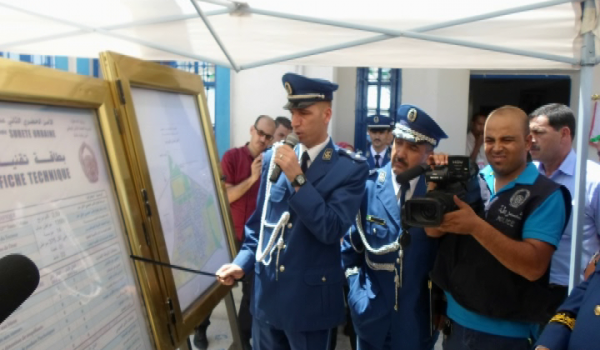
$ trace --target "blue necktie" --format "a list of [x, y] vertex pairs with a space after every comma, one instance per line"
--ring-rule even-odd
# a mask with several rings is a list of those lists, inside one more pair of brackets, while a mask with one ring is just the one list
[[304, 151], [301, 157], [301, 169], [304, 174], [307, 172], [308, 166], [308, 162], [310, 159], [308, 152]]
[[405, 202], [406, 198], [406, 194], [410, 189], [410, 183], [406, 182], [408, 183], [402, 184], [401, 183], [400, 188], [399, 195], [400, 193], [399, 200], [399, 206], [401, 207]]
[[375, 167], [378, 168], [380, 167], [380, 160], [381, 156], [378, 154], [377, 154], [374, 156], [375, 160]]

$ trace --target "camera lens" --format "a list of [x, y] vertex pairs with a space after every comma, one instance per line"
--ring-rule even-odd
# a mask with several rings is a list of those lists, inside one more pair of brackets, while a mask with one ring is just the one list
[[437, 198], [417, 198], [409, 200], [405, 204], [405, 209], [403, 215], [403, 220], [409, 225], [415, 227], [425, 227], [430, 226], [435, 227], [440, 225], [443, 215], [443, 205]]
[[424, 204], [419, 208], [420, 212], [420, 216], [424, 219], [428, 221], [432, 221], [436, 219], [437, 213], [437, 209], [435, 205], [429, 203], [425, 203], [427, 204]]

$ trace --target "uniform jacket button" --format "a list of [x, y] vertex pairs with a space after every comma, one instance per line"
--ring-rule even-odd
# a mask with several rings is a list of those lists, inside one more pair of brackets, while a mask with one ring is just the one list
[[283, 265], [281, 265], [279, 269], [281, 271], [279, 272], [284, 272], [285, 270], [285, 266]]

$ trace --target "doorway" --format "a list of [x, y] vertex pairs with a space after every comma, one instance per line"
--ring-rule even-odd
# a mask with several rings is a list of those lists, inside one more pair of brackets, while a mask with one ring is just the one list
[[570, 103], [571, 85], [571, 77], [568, 75], [471, 75], [470, 79], [469, 94], [469, 101], [472, 114], [477, 113], [488, 114], [496, 108], [506, 105], [511, 105], [519, 107], [528, 114], [532, 112], [537, 108], [548, 103], [561, 103], [568, 106]]

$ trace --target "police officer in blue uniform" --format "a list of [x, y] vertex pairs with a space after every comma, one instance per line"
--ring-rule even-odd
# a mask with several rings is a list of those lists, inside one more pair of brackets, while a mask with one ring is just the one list
[[[345, 319], [344, 297], [343, 293], [344, 275], [340, 262], [340, 240], [353, 223], [364, 193], [368, 170], [365, 158], [337, 147], [326, 132], [332, 115], [331, 104], [337, 85], [324, 80], [307, 78], [296, 74], [288, 73], [283, 76], [283, 82], [288, 94], [288, 102], [285, 107], [290, 110], [293, 129], [300, 142], [294, 149], [282, 143], [277, 143], [263, 155], [263, 167], [256, 211], [246, 223], [245, 240], [233, 264], [226, 264], [217, 271], [217, 278], [222, 284], [230, 285], [250, 271], [255, 271], [253, 300], [250, 309], [253, 316], [252, 342], [254, 350], [325, 350], [329, 348], [332, 329], [340, 325]], [[276, 166], [281, 169], [281, 175], [274, 182], [270, 179]]]
[[385, 166], [390, 161], [391, 155], [391, 147], [389, 144], [389, 139], [393, 126], [393, 122], [390, 117], [382, 115], [372, 115], [367, 118], [367, 130], [370, 139], [370, 143], [365, 155], [370, 169], [377, 169]]
[[583, 350], [600, 348], [600, 266], [597, 262], [593, 262], [596, 266], [595, 270], [589, 278], [574, 289], [564, 303], [559, 307], [557, 312], [552, 318], [545, 328], [536, 345], [535, 350]]
[[430, 295], [428, 275], [433, 265], [437, 250], [437, 241], [428, 237], [422, 228], [410, 228], [405, 232], [401, 219], [400, 207], [410, 198], [425, 196], [427, 189], [424, 175], [403, 184], [396, 183], [396, 176], [411, 168], [425, 163], [441, 139], [448, 137], [434, 120], [420, 108], [410, 105], [402, 105], [398, 111], [398, 121], [393, 132], [395, 137], [390, 163], [378, 170], [372, 170], [367, 182], [367, 188], [356, 223], [346, 235], [342, 247], [342, 259], [350, 289], [348, 302], [358, 339], [358, 350], [404, 349], [417, 350], [432, 350], [438, 335], [433, 329], [430, 314]]

